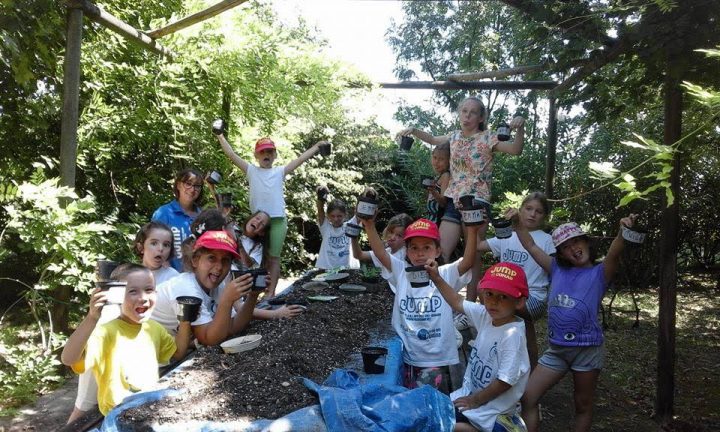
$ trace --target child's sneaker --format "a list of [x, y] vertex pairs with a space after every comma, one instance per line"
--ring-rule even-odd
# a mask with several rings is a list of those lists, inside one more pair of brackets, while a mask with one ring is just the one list
[[456, 329], [460, 331], [467, 329], [471, 327], [469, 319], [466, 314], [460, 313], [456, 315], [455, 315], [453, 319], [454, 323]]

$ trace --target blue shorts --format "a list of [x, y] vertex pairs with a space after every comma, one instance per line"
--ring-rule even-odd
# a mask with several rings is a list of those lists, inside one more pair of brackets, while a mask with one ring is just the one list
[[452, 198], [446, 197], [446, 202], [445, 211], [441, 221], [446, 221], [457, 224], [461, 224], [462, 218], [460, 213], [455, 206]]
[[581, 346], [577, 347], [571, 346], [561, 346], [550, 343], [549, 346], [537, 362], [548, 368], [564, 373], [570, 370], [578, 372], [587, 372], [595, 370], [601, 370], [604, 364], [605, 350], [604, 345], [598, 346]]

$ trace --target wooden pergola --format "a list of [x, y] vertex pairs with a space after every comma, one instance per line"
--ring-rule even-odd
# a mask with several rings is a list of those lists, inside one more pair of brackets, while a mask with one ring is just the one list
[[[157, 42], [158, 39], [203, 21], [242, 4], [247, 0], [223, 0], [210, 7], [160, 28], [147, 31], [139, 30], [117, 18], [89, 0], [66, 0], [67, 12], [67, 34], [63, 86], [63, 109], [60, 142], [60, 172], [62, 185], [75, 188], [77, 149], [77, 134], [79, 115], [79, 86], [83, 20], [84, 16], [118, 34], [143, 48], [171, 60], [175, 57], [174, 53]], [[554, 187], [557, 134], [557, 99], [563, 92], [589, 76], [627, 50], [629, 45], [624, 39], [616, 40], [600, 34], [599, 38], [609, 49], [595, 53], [573, 64], [579, 68], [562, 82], [546, 81], [480, 81], [487, 78], [502, 78], [518, 74], [543, 70], [548, 65], [530, 65], [495, 71], [450, 75], [448, 81], [380, 83], [381, 88], [447, 89], [547, 90], [549, 103], [548, 136], [546, 159], [545, 191], [548, 196], [553, 197]], [[679, 206], [677, 201], [664, 212], [662, 228], [665, 236], [660, 249], [661, 282], [660, 287], [660, 317], [658, 341], [658, 384], [655, 407], [660, 419], [666, 420], [672, 417], [674, 398], [676, 281], [677, 236], [679, 221]], [[670, 76], [665, 82], [665, 144], [671, 144], [681, 137], [682, 91], [679, 86], [679, 79]], [[519, 9], [533, 17], [537, 11], [532, 3], [525, 0], [500, 0], [505, 4]], [[676, 157], [671, 182], [673, 191], [678, 197], [680, 161]], [[68, 291], [58, 293], [59, 300], [68, 300], [72, 289], [68, 287]], [[56, 302], [61, 309], [65, 308], [64, 302]]]

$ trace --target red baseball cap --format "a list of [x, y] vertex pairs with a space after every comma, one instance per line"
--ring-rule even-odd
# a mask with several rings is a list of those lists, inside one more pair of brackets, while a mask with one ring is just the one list
[[255, 153], [258, 153], [266, 149], [271, 149], [275, 150], [276, 148], [274, 142], [269, 138], [265, 137], [258, 140], [255, 145]]
[[406, 241], [414, 237], [424, 237], [439, 241], [440, 237], [439, 232], [437, 225], [433, 222], [427, 219], [422, 218], [417, 220], [408, 226], [405, 230], [404, 241]]
[[204, 248], [212, 250], [220, 250], [228, 252], [232, 254], [234, 258], [241, 258], [237, 251], [237, 244], [233, 238], [228, 235], [225, 231], [219, 230], [215, 231], [206, 231], [197, 239], [193, 247], [194, 252], [200, 248]]
[[514, 298], [525, 297], [529, 296], [528, 284], [524, 270], [519, 266], [515, 264], [506, 262], [501, 262], [490, 267], [486, 272], [482, 279], [478, 284], [478, 289], [491, 289], [499, 291], [509, 295]]

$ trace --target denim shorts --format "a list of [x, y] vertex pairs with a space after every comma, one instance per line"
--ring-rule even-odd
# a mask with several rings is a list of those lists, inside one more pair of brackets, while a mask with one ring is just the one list
[[462, 217], [460, 213], [455, 206], [452, 198], [446, 197], [446, 204], [444, 214], [441, 221], [446, 221], [457, 224], [461, 224]]
[[604, 364], [605, 350], [604, 345], [598, 346], [581, 346], [577, 347], [569, 346], [561, 346], [550, 343], [549, 346], [537, 362], [548, 368], [561, 372], [566, 372], [569, 370], [580, 372], [588, 372], [594, 370], [601, 370]]

